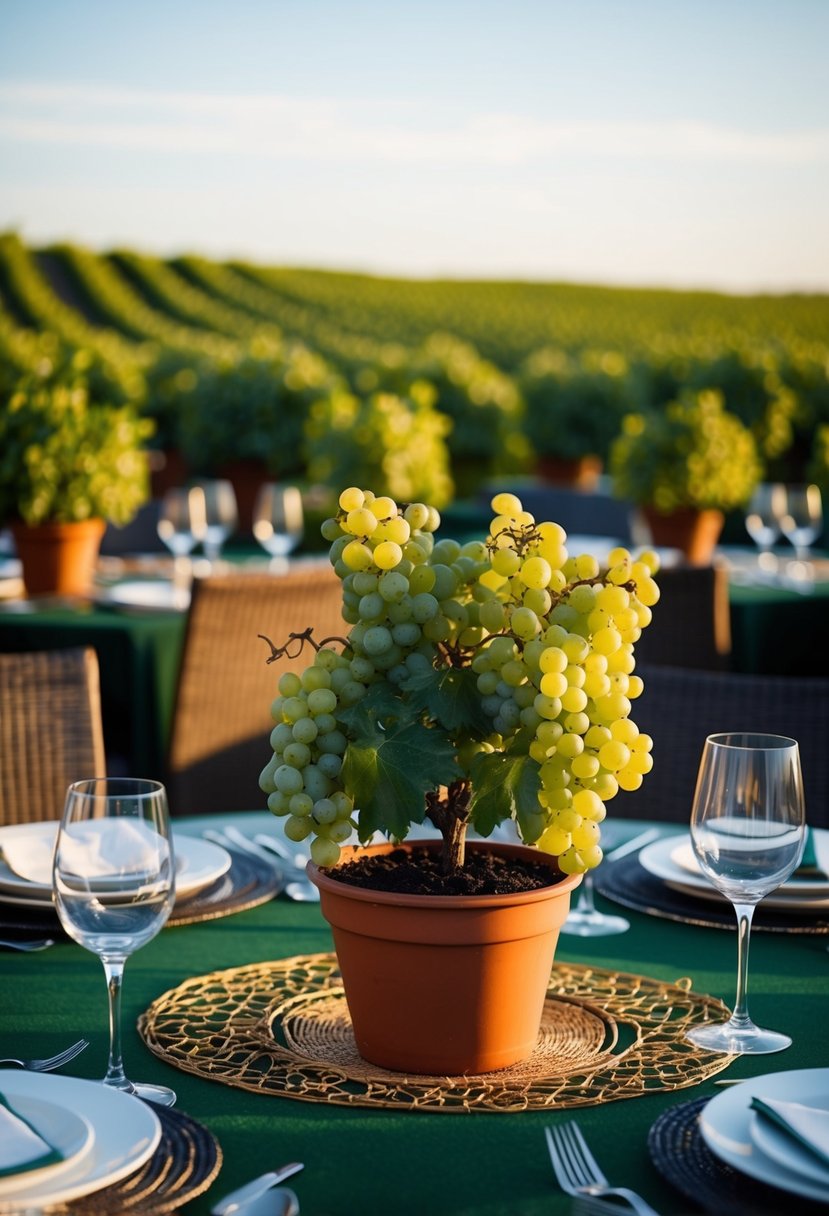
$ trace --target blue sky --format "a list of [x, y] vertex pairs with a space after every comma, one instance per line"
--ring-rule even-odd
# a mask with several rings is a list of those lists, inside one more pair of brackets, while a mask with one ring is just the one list
[[186, 251], [265, 262], [397, 273], [716, 287], [728, 290], [829, 290], [829, 0], [384, 0], [235, 0], [107, 0], [0, 0], [0, 229], [16, 228], [32, 244], [66, 238], [101, 249], [127, 245], [166, 255]]

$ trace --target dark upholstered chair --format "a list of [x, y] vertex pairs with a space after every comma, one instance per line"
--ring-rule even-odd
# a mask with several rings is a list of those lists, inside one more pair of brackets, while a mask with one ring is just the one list
[[644, 631], [635, 648], [637, 663], [665, 665], [714, 671], [723, 671], [729, 668], [731, 645], [727, 568], [718, 565], [710, 566], [680, 565], [663, 569], [656, 575], [662, 596], [653, 610], [653, 620]]
[[803, 770], [807, 821], [811, 826], [829, 828], [829, 679], [719, 673], [642, 665], [636, 667], [645, 684], [643, 695], [634, 701], [631, 716], [642, 731], [654, 737], [654, 766], [638, 791], [621, 793], [608, 804], [608, 815], [629, 818], [650, 818], [667, 822], [688, 823], [703, 744], [708, 734], [735, 731], [755, 731], [790, 736], [799, 742]]

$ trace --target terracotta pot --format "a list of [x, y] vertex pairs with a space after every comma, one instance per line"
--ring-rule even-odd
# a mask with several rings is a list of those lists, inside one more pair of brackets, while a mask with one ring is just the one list
[[580, 458], [568, 459], [550, 456], [539, 457], [537, 464], [538, 476], [544, 481], [552, 484], [572, 487], [587, 491], [593, 491], [597, 488], [599, 479], [603, 469], [603, 462], [599, 456], [587, 455]]
[[28, 595], [49, 594], [63, 596], [87, 596], [91, 591], [95, 568], [106, 524], [103, 519], [94, 518], [89, 520], [62, 523], [49, 522], [38, 525], [12, 524], [12, 531], [18, 556], [22, 562], [24, 586]]
[[[569, 912], [570, 892], [580, 883], [581, 876], [560, 876], [555, 859], [527, 846], [471, 842], [466, 848], [490, 850], [504, 856], [546, 861], [558, 881], [552, 886], [517, 894], [493, 896], [417, 896], [380, 892], [344, 884], [310, 864], [307, 874], [320, 890], [322, 912], [331, 927], [358, 1050], [367, 1061], [395, 1071], [434, 1075], [478, 1074], [509, 1066], [530, 1056], [535, 1046], [560, 927]], [[345, 849], [344, 864], [352, 856], [388, 852], [393, 846], [384, 844], [363, 849]], [[440, 847], [440, 843], [418, 841], [400, 848]]]
[[700, 510], [689, 507], [681, 508], [669, 514], [661, 514], [650, 506], [644, 506], [643, 512], [651, 533], [652, 541], [656, 546], [680, 549], [691, 564], [709, 565], [724, 525], [724, 516], [721, 511], [713, 509]]

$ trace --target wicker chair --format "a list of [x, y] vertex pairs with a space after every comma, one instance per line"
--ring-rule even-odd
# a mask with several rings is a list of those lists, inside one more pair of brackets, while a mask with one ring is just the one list
[[57, 819], [62, 813], [67, 786], [75, 780], [106, 774], [100, 700], [98, 659], [93, 648], [74, 648], [41, 652], [0, 654], [0, 821], [1, 825]]
[[649, 818], [670, 822], [688, 823], [703, 744], [708, 734], [732, 731], [756, 731], [790, 736], [799, 742], [804, 780], [807, 822], [814, 827], [829, 827], [829, 679], [717, 673], [644, 665], [637, 668], [646, 685], [642, 697], [633, 703], [632, 716], [641, 730], [654, 738], [654, 766], [638, 791], [621, 794], [609, 804], [609, 814], [630, 818]]
[[713, 671], [726, 671], [729, 667], [731, 644], [727, 568], [719, 565], [709, 566], [682, 565], [661, 570], [656, 577], [661, 593], [652, 621], [636, 644], [637, 663], [649, 665], [664, 665]]
[[278, 677], [285, 671], [301, 671], [311, 662], [312, 651], [308, 648], [268, 665], [269, 647], [258, 635], [265, 635], [281, 646], [291, 634], [312, 626], [315, 640], [343, 635], [345, 628], [341, 614], [342, 593], [340, 581], [327, 564], [282, 575], [230, 574], [195, 580], [184, 640], [166, 777], [172, 813], [179, 815], [262, 808], [266, 799], [258, 785], [258, 775], [270, 757], [269, 736], [273, 726], [268, 709], [277, 692]]

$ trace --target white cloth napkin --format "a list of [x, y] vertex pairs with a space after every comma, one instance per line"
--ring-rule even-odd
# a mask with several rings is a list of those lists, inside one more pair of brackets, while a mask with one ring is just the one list
[[13, 1110], [4, 1096], [0, 1093], [0, 1176], [21, 1172], [63, 1160], [62, 1154], [44, 1139], [26, 1119]]
[[799, 1143], [807, 1148], [824, 1164], [829, 1166], [829, 1109], [823, 1109], [794, 1102], [755, 1097], [751, 1100], [751, 1108], [788, 1134]]
[[[64, 857], [70, 861], [77, 854], [80, 871], [91, 877], [103, 877], [112, 873], [114, 867], [125, 867], [132, 874], [154, 873], [167, 855], [168, 845], [149, 825], [141, 821], [124, 817], [108, 820], [95, 820], [71, 825], [64, 837]], [[38, 825], [38, 829], [3, 842], [3, 854], [7, 864], [18, 876], [30, 882], [52, 887], [52, 863], [57, 833], [57, 824]]]

